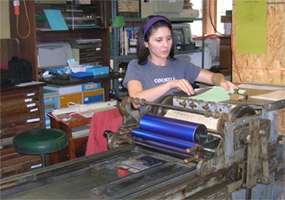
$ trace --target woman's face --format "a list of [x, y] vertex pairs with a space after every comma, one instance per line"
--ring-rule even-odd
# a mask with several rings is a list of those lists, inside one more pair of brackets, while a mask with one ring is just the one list
[[156, 30], [155, 29], [151, 35], [150, 34], [149, 41], [147, 42], [145, 42], [145, 46], [149, 49], [150, 54], [150, 58], [153, 60], [154, 59], [167, 59], [168, 56], [170, 52], [172, 45], [173, 42], [170, 29], [166, 27], [161, 27]]

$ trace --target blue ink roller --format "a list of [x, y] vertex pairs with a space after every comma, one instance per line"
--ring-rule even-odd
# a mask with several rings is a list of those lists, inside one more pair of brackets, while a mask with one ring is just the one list
[[160, 148], [169, 150], [177, 152], [186, 154], [186, 152], [187, 154], [186, 149], [181, 148], [177, 147], [164, 144], [162, 144], [162, 143], [150, 140], [141, 138], [139, 137], [135, 137], [135, 141], [140, 142], [144, 144], [149, 144], [147, 145], [155, 146]]
[[206, 126], [202, 124], [199, 124], [186, 121], [169, 118], [162, 117], [154, 115], [149, 114], [145, 114], [141, 119], [139, 125], [140, 129], [161, 135], [166, 136], [173, 138], [178, 139], [189, 142], [201, 144], [202, 143], [206, 140], [207, 130]]
[[165, 145], [162, 146], [168, 145], [184, 149], [184, 152], [186, 152], [186, 149], [189, 148], [195, 147], [196, 144], [191, 142], [167, 136], [162, 135], [145, 130], [141, 129], [133, 129], [132, 132], [134, 136], [148, 140], [154, 141]]

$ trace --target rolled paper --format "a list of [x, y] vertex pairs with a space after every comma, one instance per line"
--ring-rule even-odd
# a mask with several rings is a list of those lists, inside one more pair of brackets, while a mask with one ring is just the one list
[[181, 148], [185, 150], [183, 151], [186, 152], [186, 149], [189, 148], [195, 147], [196, 144], [194, 143], [179, 139], [172, 138], [172, 137], [162, 135], [152, 132], [146, 130], [138, 129], [134, 129], [133, 128], [132, 133], [134, 136], [149, 140], [150, 140], [161, 143], [165, 145], [168, 145]]
[[154, 141], [146, 139], [141, 138], [139, 137], [135, 137], [135, 141], [145, 144], [146, 144], [157, 147], [164, 149], [165, 149], [177, 152], [186, 154], [186, 150], [182, 148], [177, 147], [168, 145]]
[[184, 140], [185, 141], [198, 143], [200, 144], [204, 142], [207, 134], [207, 129], [205, 125], [201, 124], [194, 123], [186, 121], [169, 118], [157, 116], [155, 115], [145, 114], [141, 119], [139, 124], [140, 128], [141, 129], [159, 134], [170, 137]]

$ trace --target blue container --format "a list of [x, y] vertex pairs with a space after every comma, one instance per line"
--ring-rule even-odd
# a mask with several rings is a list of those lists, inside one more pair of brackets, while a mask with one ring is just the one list
[[94, 76], [97, 75], [108, 74], [109, 72], [109, 67], [107, 66], [95, 65], [95, 66], [90, 68], [86, 68], [86, 72], [92, 72]]

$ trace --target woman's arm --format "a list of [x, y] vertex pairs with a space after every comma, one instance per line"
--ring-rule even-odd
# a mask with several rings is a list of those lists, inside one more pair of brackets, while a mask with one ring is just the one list
[[[166, 93], [171, 89], [175, 88], [184, 92], [189, 95], [194, 94], [194, 91], [191, 85], [188, 81], [184, 79], [179, 79], [181, 80], [174, 80], [155, 87], [150, 89], [144, 90], [141, 82], [136, 80], [132, 80], [128, 82], [128, 88], [129, 96], [133, 97], [138, 98], [144, 99], [148, 101], [153, 102], [162, 96]], [[134, 105], [135, 109], [140, 107], [138, 105]]]
[[227, 80], [226, 80], [225, 76], [219, 73], [213, 73], [207, 70], [203, 69], [201, 69], [201, 70], [196, 80], [196, 81], [206, 83], [212, 85], [224, 87], [227, 91], [230, 89], [238, 89], [238, 87], [231, 82]]

